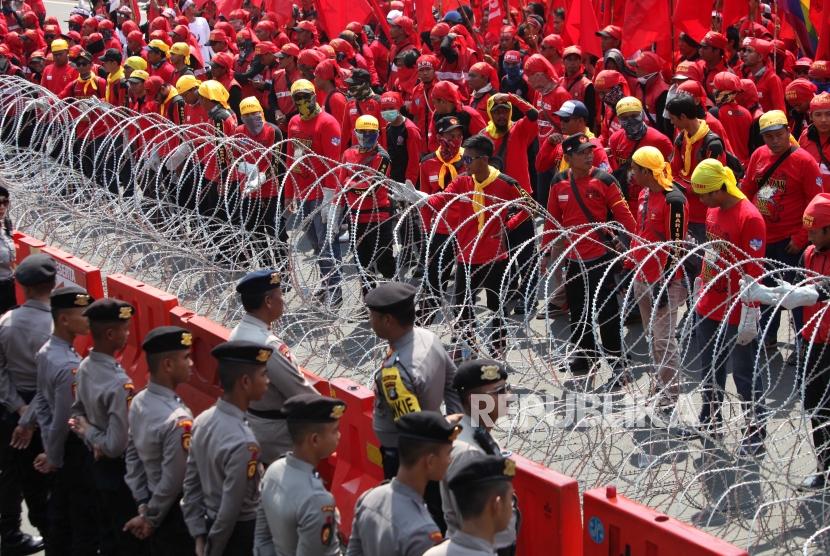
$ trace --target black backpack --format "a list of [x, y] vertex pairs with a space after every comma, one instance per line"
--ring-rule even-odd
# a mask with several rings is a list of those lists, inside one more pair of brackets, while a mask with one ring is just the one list
[[[738, 181], [745, 176], [745, 168], [738, 158], [732, 153], [726, 150], [723, 141], [716, 133], [709, 131], [703, 140], [699, 153], [699, 160], [711, 157], [712, 150], [719, 150], [725, 154], [726, 166], [730, 168]], [[682, 147], [683, 138], [683, 134], [679, 133], [674, 142], [675, 146], [678, 150]], [[717, 159], [717, 156], [712, 157]]]

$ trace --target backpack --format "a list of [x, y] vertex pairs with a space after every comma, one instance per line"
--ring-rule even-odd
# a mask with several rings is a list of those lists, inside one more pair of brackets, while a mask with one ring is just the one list
[[[716, 133], [709, 131], [704, 138], [700, 149], [698, 153], [700, 161], [711, 156], [709, 155], [718, 144], [725, 156], [726, 166], [730, 168], [738, 181], [745, 176], [745, 168], [738, 158], [731, 152], [726, 150], [722, 140]], [[675, 147], [679, 150], [682, 146], [683, 138], [683, 134], [679, 133], [674, 142]]]

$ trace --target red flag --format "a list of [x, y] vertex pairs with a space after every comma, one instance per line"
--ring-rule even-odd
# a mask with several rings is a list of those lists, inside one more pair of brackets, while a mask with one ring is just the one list
[[722, 10], [724, 35], [727, 27], [737, 22], [740, 18], [748, 15], [748, 4], [746, 0], [723, 0]]
[[499, 37], [503, 19], [502, 9], [500, 0], [485, 0], [485, 3], [488, 7], [488, 23], [487, 27], [488, 33], [496, 37]]
[[430, 31], [436, 22], [432, 12], [433, 2], [430, 0], [416, 0], [415, 7], [415, 17], [417, 24], [418, 32]]
[[815, 60], [830, 60], [830, 4], [825, 3], [824, 12], [820, 15], [824, 15], [822, 26], [818, 31], [819, 42], [817, 46]]
[[357, 21], [363, 24], [368, 20], [370, 15], [373, 11], [371, 6], [367, 0], [351, 0], [347, 3], [342, 0], [317, 0], [318, 20], [318, 24], [326, 33], [330, 37], [337, 37], [345, 28], [348, 23], [352, 21]]
[[[669, 13], [669, 0], [629, 0], [626, 5], [625, 16], [622, 32], [623, 39], [622, 44], [622, 51], [625, 56], [630, 56], [638, 50], [650, 48], [653, 42], [662, 46], [664, 42], [669, 42], [668, 54], [670, 55], [671, 28]], [[664, 54], [665, 47], [660, 50], [665, 59], [671, 59]]]
[[684, 32], [694, 39], [698, 43], [702, 40], [704, 36], [711, 28], [711, 16], [712, 8], [709, 3], [699, 0], [677, 0], [673, 16], [673, 22], [679, 32]]
[[578, 44], [583, 51], [594, 55], [598, 57], [602, 57], [602, 53], [600, 38], [596, 35], [596, 31], [600, 29], [593, 7], [591, 0], [580, 0], [572, 3], [570, 10], [567, 11], [565, 27], [571, 37], [578, 37]]

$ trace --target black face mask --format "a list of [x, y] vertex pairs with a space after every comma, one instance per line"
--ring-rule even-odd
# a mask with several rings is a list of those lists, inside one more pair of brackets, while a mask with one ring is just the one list
[[109, 30], [104, 30], [103, 32], [102, 30], [102, 35], [105, 40], [110, 40], [113, 36], [113, 32]]
[[86, 50], [92, 54], [97, 54], [103, 51], [105, 47], [104, 40], [98, 40], [100, 41], [95, 41], [88, 43]]

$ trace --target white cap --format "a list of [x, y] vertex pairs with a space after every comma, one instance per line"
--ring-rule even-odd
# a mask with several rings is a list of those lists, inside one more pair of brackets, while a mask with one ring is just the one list
[[403, 15], [403, 13], [399, 10], [391, 10], [387, 15], [387, 22], [391, 24], [399, 17]]

